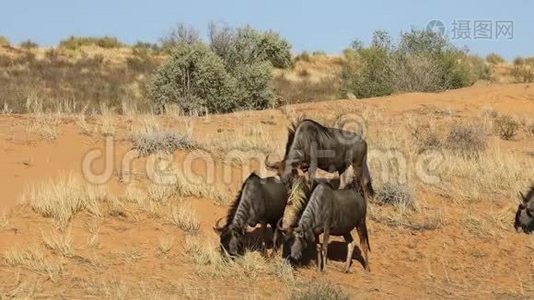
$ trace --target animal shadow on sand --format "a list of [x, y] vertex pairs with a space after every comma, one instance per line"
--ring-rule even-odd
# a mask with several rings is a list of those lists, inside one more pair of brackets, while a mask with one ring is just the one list
[[[345, 242], [337, 241], [330, 241], [328, 247], [328, 260], [338, 262], [344, 263], [346, 261], [347, 251], [347, 245]], [[312, 264], [316, 265], [317, 252], [315, 244], [311, 244], [303, 252], [302, 260], [295, 265], [299, 266], [308, 266]], [[358, 261], [363, 269], [365, 265], [363, 256], [359, 247], [360, 246], [356, 246], [353, 253], [352, 260], [353, 258], [353, 263], [352, 267], [354, 267], [354, 261]], [[282, 258], [288, 258], [290, 253], [290, 249], [288, 245], [284, 245], [282, 249]], [[331, 264], [329, 268], [332, 268]]]

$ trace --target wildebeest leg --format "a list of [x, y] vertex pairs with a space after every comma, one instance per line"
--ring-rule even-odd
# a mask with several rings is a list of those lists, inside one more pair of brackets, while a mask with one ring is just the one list
[[350, 232], [344, 235], [343, 235], [345, 240], [347, 244], [347, 254], [344, 272], [346, 273], [350, 273], [350, 269], [352, 262], [352, 257], [354, 249], [354, 245], [352, 236]]
[[272, 224], [270, 224], [273, 231], [273, 246], [271, 253], [271, 257], [275, 257], [278, 251], [279, 245], [279, 235], [280, 233], [277, 227], [276, 223]]
[[364, 261], [364, 266], [366, 270], [370, 272], [369, 262], [368, 257], [368, 253], [370, 249], [368, 238], [368, 234], [365, 221], [366, 220], [362, 221], [360, 225], [358, 225], [357, 230], [359, 237], [361, 250], [362, 250]]
[[319, 273], [322, 269], [322, 265], [323, 263], [322, 258], [323, 260], [322, 251], [322, 246], [319, 240], [319, 235], [316, 235], [315, 238], [316, 243], [317, 261], [317, 270]]
[[323, 251], [323, 266], [322, 271], [324, 271], [326, 270], [327, 260], [328, 260], [327, 256], [328, 250], [329, 236], [329, 232], [330, 228], [326, 226], [324, 229], [322, 245]]
[[267, 226], [266, 222], [261, 222], [262, 238], [262, 253], [266, 258], [267, 254], [267, 239], [268, 237]]

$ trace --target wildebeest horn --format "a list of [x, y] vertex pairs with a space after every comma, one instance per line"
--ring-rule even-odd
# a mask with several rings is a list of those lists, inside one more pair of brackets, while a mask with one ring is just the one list
[[526, 202], [527, 200], [525, 195], [521, 192], [519, 192], [519, 193], [521, 197], [523, 202]]
[[282, 228], [282, 218], [280, 218], [277, 223], [277, 225], [276, 225], [278, 230], [283, 231], [285, 230]]
[[216, 223], [214, 227], [212, 228], [217, 232], [221, 232], [223, 230], [224, 226], [221, 226], [219, 225], [223, 218], [219, 218]]
[[278, 170], [279, 166], [280, 166], [281, 162], [277, 162], [271, 163], [269, 161], [269, 156], [268, 154], [265, 158], [264, 163], [267, 169], [276, 170]]

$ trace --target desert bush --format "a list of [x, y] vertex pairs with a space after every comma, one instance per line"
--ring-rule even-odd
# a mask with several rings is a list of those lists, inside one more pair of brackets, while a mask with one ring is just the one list
[[330, 283], [326, 282], [312, 282], [307, 284], [298, 290], [293, 292], [290, 298], [298, 300], [346, 300], [350, 299], [349, 295], [345, 293], [342, 289]]
[[352, 42], [352, 48], [344, 51], [344, 60], [342, 66], [342, 84], [341, 88], [343, 94], [353, 93], [357, 98], [363, 98], [388, 95], [394, 92], [391, 64], [392, 64], [391, 39], [388, 34], [382, 31], [378, 31], [373, 34], [373, 39], [372, 43], [368, 48], [364, 48], [362, 43], [358, 41]]
[[416, 202], [415, 195], [408, 185], [404, 184], [397, 183], [391, 182], [386, 182], [382, 187], [377, 194], [376, 199], [382, 203], [392, 205], [398, 208], [402, 208], [403, 209], [407, 208], [414, 209], [417, 207]]
[[8, 39], [4, 36], [1, 36], [0, 34], [0, 47], [9, 47], [10, 45], [10, 43]]
[[133, 147], [139, 154], [141, 157], [160, 152], [167, 153], [172, 153], [179, 149], [191, 149], [193, 146], [190, 135], [184, 134], [179, 134], [175, 132], [168, 132], [150, 132], [137, 134], [132, 137]]
[[421, 31], [413, 30], [402, 34], [398, 44], [394, 44], [391, 38], [387, 32], [379, 31], [374, 34], [373, 41], [369, 47], [364, 47], [362, 42], [354, 41], [351, 48], [344, 51], [344, 58], [342, 66], [342, 75], [343, 83], [341, 87], [343, 94], [351, 93], [360, 98], [388, 95], [397, 91], [439, 91], [454, 88], [464, 87], [472, 84], [477, 80], [483, 78], [488, 79], [490, 75], [490, 69], [481, 58], [467, 54], [466, 51], [458, 49], [442, 36], [431, 31]]
[[517, 131], [519, 127], [519, 122], [517, 121], [512, 117], [508, 115], [501, 115], [494, 119], [494, 124], [499, 135], [502, 139], [509, 140], [516, 135]]
[[201, 42], [198, 31], [190, 25], [182, 23], [179, 23], [172, 29], [165, 36], [160, 39], [161, 49], [169, 53], [172, 53], [173, 48], [181, 44], [187, 44], [192, 45]]
[[311, 58], [311, 55], [306, 51], [304, 51], [299, 54], [295, 56], [294, 60], [295, 62], [300, 61], [310, 62]]
[[277, 33], [270, 31], [262, 32], [256, 30], [249, 26], [239, 27], [235, 29], [225, 26], [217, 26], [214, 22], [209, 25], [209, 43], [212, 50], [225, 61], [229, 72], [237, 66], [249, 64], [255, 62], [269, 61], [274, 67], [281, 68], [286, 68], [292, 66], [291, 53], [291, 44]]
[[497, 64], [501, 64], [505, 62], [504, 58], [501, 56], [495, 53], [491, 53], [486, 56], [486, 60], [488, 63], [496, 65]]
[[169, 60], [158, 69], [153, 78], [149, 92], [150, 98], [157, 113], [162, 112], [166, 104], [177, 104], [185, 113], [209, 111], [214, 112], [227, 112], [237, 107], [237, 81], [226, 72], [223, 60], [209, 49], [206, 45], [200, 43], [192, 44], [181, 43], [175, 47]]
[[527, 64], [525, 60], [522, 58], [517, 58], [514, 60], [514, 64], [511, 71], [510, 70], [510, 75], [513, 77], [516, 82], [523, 83], [529, 83], [534, 82], [534, 64]]
[[487, 135], [482, 125], [473, 123], [458, 123], [453, 125], [448, 134], [445, 145], [447, 149], [463, 156], [470, 157], [477, 156], [487, 148]]
[[274, 96], [269, 85], [271, 80], [271, 66], [269, 62], [249, 57], [245, 61], [236, 58], [245, 54], [246, 50], [240, 51], [230, 51], [218, 55], [205, 45], [201, 43], [192, 44], [182, 43], [175, 47], [170, 59], [158, 69], [152, 81], [149, 92], [150, 98], [157, 111], [161, 113], [166, 104], [177, 104], [184, 113], [222, 112], [229, 112], [238, 109], [259, 109], [274, 106]]
[[59, 47], [72, 50], [76, 50], [84, 46], [97, 46], [103, 48], [119, 48], [124, 46], [124, 44], [120, 42], [117, 38], [105, 36], [106, 37], [79, 37], [71, 36], [68, 38], [63, 40], [59, 42]]
[[430, 150], [438, 150], [442, 148], [443, 144], [441, 139], [436, 130], [429, 124], [419, 124], [421, 125], [416, 125], [410, 128], [410, 132], [415, 140], [417, 147], [419, 151]]
[[31, 40], [27, 40], [20, 43], [20, 47], [26, 49], [31, 49], [38, 48], [39, 46], [37, 43]]

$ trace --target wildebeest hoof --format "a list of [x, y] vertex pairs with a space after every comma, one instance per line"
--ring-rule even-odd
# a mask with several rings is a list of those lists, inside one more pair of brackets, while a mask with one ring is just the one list
[[350, 269], [346, 268], [344, 269], [344, 273], [351, 274], [352, 272]]

